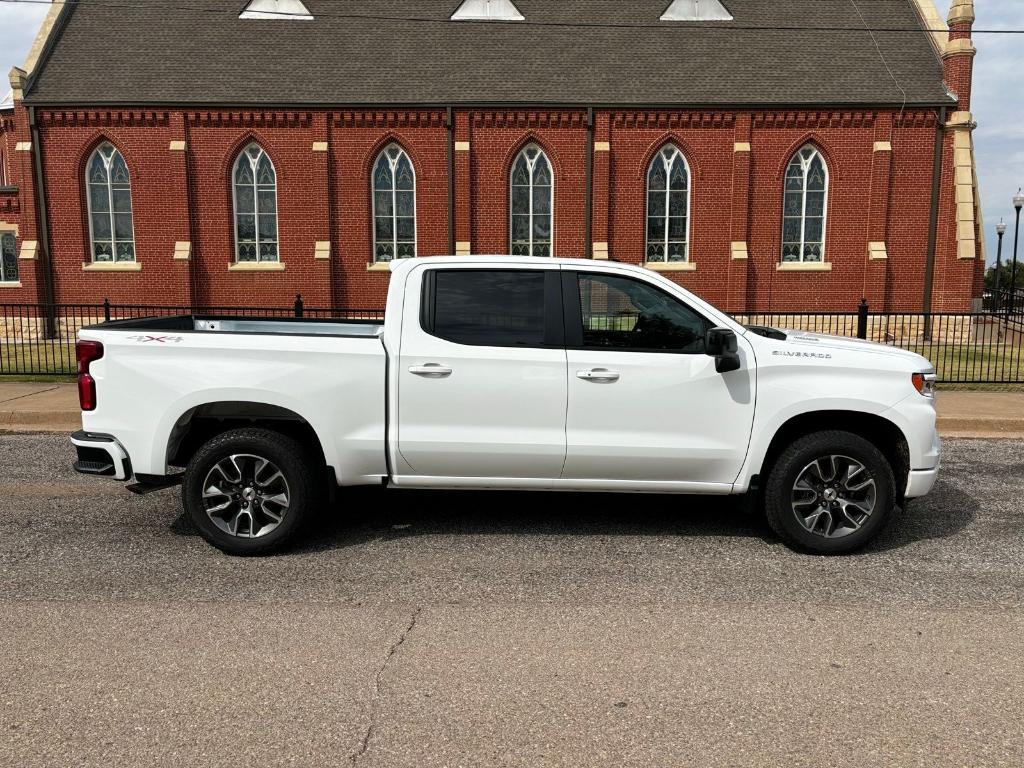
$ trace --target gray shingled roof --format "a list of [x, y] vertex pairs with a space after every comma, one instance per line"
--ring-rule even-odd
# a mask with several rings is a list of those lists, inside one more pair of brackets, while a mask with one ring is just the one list
[[[237, 17], [246, 0], [132, 0], [130, 7], [111, 7], [102, 0], [85, 0], [67, 11], [67, 22], [29, 90], [28, 102], [76, 104], [345, 105], [431, 104], [752, 105], [896, 105], [904, 101], [851, 0], [723, 0], [736, 21], [709, 23], [658, 22], [670, 0], [515, 0], [528, 23], [449, 22], [459, 0], [305, 0], [315, 21], [241, 20]], [[875, 35], [884, 58], [911, 105], [949, 103], [937, 55], [910, 0], [858, 0], [871, 26], [922, 30], [909, 33], [879, 32]], [[654, 28], [531, 26], [529, 22], [624, 24], [648, 23]], [[836, 27], [851, 31], [782, 31], [741, 27], [808, 26]], [[336, 17], [348, 13], [424, 19], [419, 21]]]

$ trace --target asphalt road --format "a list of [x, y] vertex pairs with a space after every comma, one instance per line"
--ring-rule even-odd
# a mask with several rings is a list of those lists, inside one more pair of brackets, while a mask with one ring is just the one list
[[112, 482], [76, 476], [64, 437], [0, 436], [0, 650], [0, 766], [379, 766], [383, 767], [554, 766], [1020, 766], [1024, 755], [1024, 441], [948, 442], [944, 474], [936, 493], [909, 506], [870, 552], [831, 560], [793, 554], [726, 502], [666, 497], [358, 492], [322, 519], [297, 549], [283, 556], [235, 560], [210, 548], [184, 525], [176, 490], [136, 498]]

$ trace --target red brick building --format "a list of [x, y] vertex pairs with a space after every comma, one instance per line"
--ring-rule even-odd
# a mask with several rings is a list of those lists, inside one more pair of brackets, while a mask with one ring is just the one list
[[99, 0], [54, 6], [24, 68], [12, 69], [13, 105], [0, 113], [0, 232], [4, 250], [0, 303], [58, 302], [286, 306], [298, 292], [310, 306], [382, 307], [388, 279], [386, 259], [408, 255], [525, 253], [645, 263], [729, 311], [851, 311], [863, 296], [878, 311], [966, 311], [981, 291], [984, 260], [970, 115], [972, 0], [954, 1], [946, 25], [930, 0], [819, 0], [685, 0], [627, 3], [616, 0], [475, 0], [339, 3], [327, 0], [257, 0], [239, 17], [239, 3], [208, 0], [205, 11], [148, 0], [124, 8]]

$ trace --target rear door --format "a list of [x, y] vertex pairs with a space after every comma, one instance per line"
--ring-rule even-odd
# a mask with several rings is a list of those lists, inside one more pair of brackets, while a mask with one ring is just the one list
[[746, 343], [740, 338], [742, 369], [722, 375], [716, 371], [714, 358], [705, 354], [704, 337], [711, 322], [676, 296], [642, 279], [618, 274], [563, 271], [569, 392], [567, 420], [567, 454], [564, 479], [685, 483], [700, 491], [701, 485], [732, 484], [739, 472], [747, 452], [754, 410], [754, 378]]
[[567, 402], [566, 359], [563, 338], [560, 282], [558, 269], [525, 266], [490, 268], [425, 267], [421, 291], [406, 291], [398, 372], [398, 451], [415, 477], [554, 479], [560, 476], [565, 457], [565, 418]]

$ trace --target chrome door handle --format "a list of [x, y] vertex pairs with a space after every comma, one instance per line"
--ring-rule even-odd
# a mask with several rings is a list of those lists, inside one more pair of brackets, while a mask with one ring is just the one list
[[593, 368], [595, 369], [581, 370], [577, 372], [577, 378], [588, 381], [601, 382], [614, 382], [620, 379], [620, 375], [618, 372], [602, 368]]
[[444, 378], [449, 376], [453, 373], [453, 369], [434, 363], [424, 364], [426, 365], [411, 366], [408, 370], [412, 374], [429, 378]]

